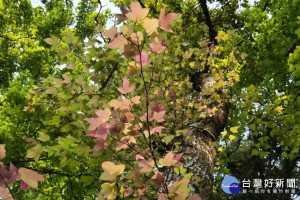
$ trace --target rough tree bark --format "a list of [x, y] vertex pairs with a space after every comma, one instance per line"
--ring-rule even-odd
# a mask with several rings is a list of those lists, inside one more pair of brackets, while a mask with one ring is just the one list
[[[208, 200], [212, 199], [213, 176], [214, 170], [214, 166], [216, 155], [216, 142], [220, 133], [224, 128], [227, 122], [228, 115], [229, 109], [229, 104], [227, 96], [220, 91], [216, 91], [221, 97], [221, 103], [219, 103], [210, 99], [210, 95], [206, 95], [203, 97], [203, 101], [206, 102], [206, 106], [211, 109], [214, 107], [218, 107], [218, 109], [212, 116], [207, 119], [194, 122], [189, 125], [190, 129], [188, 134], [189, 138], [183, 145], [183, 149], [184, 155], [181, 160], [187, 170], [187, 173], [193, 173], [191, 180], [190, 185], [193, 189], [193, 193], [199, 194], [201, 200]], [[195, 86], [199, 85], [201, 89], [210, 88], [216, 83], [212, 75], [208, 73], [197, 73], [192, 81]], [[178, 179], [178, 175], [171, 171], [166, 179], [172, 182]]]
[[[187, 170], [187, 173], [193, 173], [190, 183], [190, 185], [193, 189], [192, 193], [199, 194], [201, 200], [212, 200], [212, 195], [214, 166], [216, 155], [216, 143], [220, 134], [223, 130], [227, 122], [229, 110], [229, 102], [227, 96], [221, 91], [213, 91], [221, 96], [221, 102], [219, 102], [212, 100], [211, 95], [206, 95], [201, 98], [209, 110], [216, 106], [218, 110], [212, 114], [212, 116], [207, 119], [194, 122], [189, 125], [190, 130], [187, 135], [189, 139], [183, 144], [183, 152], [184, 154], [181, 160]], [[206, 62], [204, 71], [195, 73], [191, 77], [191, 81], [193, 84], [193, 88], [198, 91], [212, 87], [216, 82], [213, 77], [209, 72], [209, 64]], [[210, 33], [208, 34], [210, 42], [209, 47], [213, 44], [218, 44], [216, 39], [217, 33], [212, 22], [207, 5], [207, 0], [197, 0], [200, 6]], [[172, 182], [178, 179], [178, 175], [171, 171], [166, 179]], [[207, 54], [207, 59], [211, 55]]]

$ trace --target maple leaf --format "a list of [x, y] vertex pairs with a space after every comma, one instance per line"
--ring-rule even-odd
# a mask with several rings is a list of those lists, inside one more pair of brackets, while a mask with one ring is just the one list
[[88, 130], [94, 130], [98, 127], [104, 123], [102, 122], [101, 118], [85, 118], [85, 119], [90, 125], [88, 128]]
[[167, 153], [165, 157], [163, 159], [159, 159], [159, 161], [160, 165], [165, 166], [173, 166], [176, 162], [174, 159], [174, 154], [172, 152], [168, 152], [170, 153]]
[[62, 38], [66, 43], [69, 43], [72, 44], [70, 43], [74, 44], [78, 41], [79, 37], [74, 35], [73, 31], [71, 30], [67, 30], [66, 34], [67, 35]]
[[146, 33], [151, 34], [156, 31], [159, 26], [159, 20], [156, 18], [148, 19], [150, 18], [145, 18], [143, 22], [143, 28], [145, 29]]
[[129, 146], [131, 142], [132, 143], [136, 144], [136, 141], [134, 137], [130, 136], [125, 136], [121, 138], [120, 141], [117, 142], [116, 152], [120, 151], [122, 149], [126, 149], [128, 148], [128, 144]]
[[141, 180], [141, 174], [139, 170], [138, 166], [136, 163], [134, 170], [132, 179], [133, 179], [134, 184], [136, 187], [140, 187], [144, 185], [142, 181]]
[[64, 74], [62, 75], [64, 79], [63, 82], [66, 86], [67, 87], [71, 86], [71, 84], [72, 76], [67, 74]]
[[127, 36], [129, 36], [133, 33], [133, 29], [134, 29], [132, 25], [126, 24], [125, 24], [121, 26], [120, 29], [120, 30], [122, 33], [123, 34]]
[[132, 33], [130, 37], [130, 38], [133, 43], [137, 45], [141, 44], [141, 41], [142, 43], [144, 36], [143, 38], [143, 34], [139, 31], [135, 33]]
[[134, 61], [135, 60], [141, 64], [141, 68], [142, 67], [148, 64], [148, 57], [149, 57], [147, 53], [143, 52], [140, 52], [142, 53], [137, 55], [134, 57]]
[[131, 102], [130, 100], [125, 98], [124, 96], [120, 96], [118, 99], [114, 99], [109, 102], [109, 106], [114, 107], [115, 110], [120, 111], [128, 110], [128, 112], [131, 108], [132, 103]]
[[158, 200], [168, 200], [168, 197], [167, 199], [166, 194], [162, 193], [160, 193], [158, 197]]
[[138, 134], [139, 129], [140, 131], [140, 126], [137, 124], [136, 124], [129, 126], [125, 127], [124, 133], [130, 136], [137, 136]]
[[165, 166], [180, 166], [183, 164], [179, 162], [179, 161], [183, 155], [183, 153], [179, 154], [175, 156], [173, 153], [174, 152], [170, 152], [168, 153], [167, 153], [165, 157], [163, 159], [159, 159], [159, 161], [160, 165]]
[[238, 133], [238, 127], [237, 126], [235, 127], [231, 127], [230, 130], [232, 133]]
[[112, 40], [114, 40], [117, 36], [118, 35], [117, 30], [113, 25], [111, 28], [103, 33], [103, 36], [108, 37]]
[[101, 185], [101, 189], [100, 193], [104, 195], [105, 196], [107, 200], [112, 200], [116, 198], [118, 193], [118, 188], [116, 187], [116, 183], [105, 183]]
[[130, 85], [130, 83], [128, 79], [126, 77], [123, 81], [123, 86], [119, 88], [118, 87], [118, 91], [122, 94], [126, 94], [131, 93], [134, 89], [135, 85], [134, 84]]
[[1, 167], [1, 172], [0, 170], [1, 175], [0, 180], [0, 187], [5, 187], [6, 185], [10, 185], [9, 186], [13, 184], [14, 182], [15, 181], [20, 179], [20, 176], [16, 167], [11, 163], [10, 164], [10, 168], [8, 172], [4, 165], [2, 166]]
[[111, 49], [118, 48], [120, 49], [123, 48], [127, 40], [120, 34], [116, 34], [118, 35], [108, 44], [107, 48]]
[[132, 194], [132, 189], [130, 188], [128, 188], [124, 190], [124, 197], [126, 197]]
[[51, 34], [51, 38], [47, 38], [43, 40], [48, 44], [51, 45], [50, 51], [51, 51], [55, 50], [58, 46], [60, 42], [58, 38], [52, 35]]
[[181, 166], [184, 165], [180, 162], [178, 161], [182, 158], [183, 154], [184, 153], [180, 153], [180, 154], [174, 156], [174, 160], [177, 161], [173, 166], [179, 167], [177, 166]]
[[161, 188], [165, 182], [165, 178], [163, 174], [159, 172], [157, 172], [151, 179], [154, 186]]
[[150, 49], [152, 52], [159, 53], [157, 54], [163, 53], [166, 48], [166, 46], [163, 46], [162, 42], [156, 43], [152, 43], [154, 42], [150, 43]]
[[53, 87], [51, 87], [46, 90], [45, 91], [46, 94], [48, 94], [52, 95], [53, 98], [56, 94], [57, 96], [57, 89]]
[[140, 68], [139, 64], [134, 62], [135, 61], [133, 61], [129, 62], [129, 64], [127, 74], [128, 78], [130, 78], [140, 74]]
[[111, 181], [115, 179], [118, 175], [122, 174], [125, 169], [125, 165], [121, 164], [120, 165], [116, 165], [112, 162], [108, 161], [102, 163], [102, 169], [105, 171], [101, 174], [100, 179], [102, 180], [106, 180]]
[[103, 109], [105, 110], [100, 110], [102, 109], [95, 111], [95, 114], [100, 118], [102, 122], [107, 122], [111, 114], [111, 111], [107, 108]]
[[163, 128], [164, 129], [166, 128], [162, 126], [157, 126], [159, 127], [156, 127], [151, 130], [151, 134], [156, 133], [161, 133]]
[[41, 175], [37, 173], [32, 170], [25, 168], [24, 169], [23, 167], [19, 169], [19, 173], [21, 177], [20, 176], [21, 180], [22, 180], [31, 187], [35, 188], [36, 190], [38, 186], [38, 181], [44, 181], [44, 177]]
[[6, 155], [5, 144], [0, 144], [0, 160], [5, 158]]
[[106, 149], [108, 146], [107, 142], [102, 138], [98, 138], [94, 140], [95, 144], [94, 149], [93, 148], [94, 152], [100, 151], [98, 150], [102, 149]]
[[102, 127], [100, 127], [98, 131], [92, 131], [88, 134], [86, 135], [89, 136], [99, 138], [106, 139], [107, 137], [107, 129], [106, 129]]
[[139, 104], [140, 102], [140, 98], [142, 97], [138, 96], [133, 96], [135, 97], [132, 97], [131, 101], [135, 104]]
[[[153, 121], [153, 116], [154, 112], [151, 110], [149, 110], [148, 113], [148, 119], [149, 121]], [[141, 121], [146, 122], [147, 120], [147, 113], [148, 112], [144, 113], [145, 114], [141, 117], [140, 118]]]
[[121, 22], [126, 20], [127, 19], [126, 15], [129, 11], [125, 5], [121, 2], [120, 9], [122, 14], [114, 14], [115, 17], [120, 21], [121, 21]]
[[187, 184], [188, 186], [189, 180], [184, 178], [179, 181], [175, 182], [173, 186], [172, 187], [174, 188], [170, 189], [174, 191], [174, 200], [185, 200], [187, 195], [188, 195], [189, 191], [188, 190]]
[[110, 128], [109, 127], [111, 134], [111, 136], [116, 136], [123, 131], [125, 126], [124, 123], [120, 122], [122, 123], [117, 123], [117, 121], [115, 120], [113, 121], [111, 121]]
[[2, 199], [9, 200], [13, 200], [13, 198], [8, 188], [2, 187], [0, 187], [0, 198]]
[[121, 120], [121, 121], [125, 123], [128, 123], [134, 120], [135, 119], [135, 115], [131, 112], [127, 110], [126, 110], [121, 113], [123, 114]]
[[126, 44], [124, 47], [122, 54], [125, 58], [130, 58], [138, 54], [138, 49], [136, 45], [131, 43], [130, 44]]
[[152, 169], [155, 165], [154, 160], [149, 158], [147, 161], [143, 156], [142, 156], [138, 154], [136, 156], [136, 160], [138, 161], [138, 165], [141, 169], [140, 170], [141, 173], [145, 173], [151, 171]]
[[166, 15], [165, 11], [165, 7], [163, 7], [160, 14], [159, 19], [159, 25], [161, 29], [167, 31], [165, 32], [169, 32], [172, 33], [173, 31], [169, 25], [173, 22], [178, 14], [174, 13], [170, 13]]
[[144, 19], [148, 14], [149, 12], [149, 8], [142, 8], [139, 2], [131, 2], [130, 6], [131, 12], [129, 12], [126, 14], [125, 14], [128, 20], [136, 21], [140, 21]]
[[156, 112], [160, 112], [165, 110], [163, 106], [161, 107], [159, 107], [158, 103], [155, 103], [153, 107], [152, 106], [152, 111]]
[[26, 157], [31, 158], [32, 158], [36, 161], [38, 161], [39, 158], [41, 153], [43, 152], [43, 148], [41, 144], [37, 143], [36, 146], [28, 150], [28, 152], [26, 156]]
[[164, 118], [166, 111], [161, 111], [159, 112], [154, 112], [153, 115], [153, 119], [157, 121], [158, 122], [162, 122], [166, 120]]
[[89, 136], [94, 137], [101, 138], [105, 140], [106, 140], [108, 131], [109, 130], [108, 126], [110, 125], [106, 122], [101, 125], [103, 126], [99, 126], [97, 130], [95, 131], [93, 131], [86, 135]]
[[22, 181], [21, 182], [20, 187], [22, 190], [26, 190], [30, 189], [26, 183]]

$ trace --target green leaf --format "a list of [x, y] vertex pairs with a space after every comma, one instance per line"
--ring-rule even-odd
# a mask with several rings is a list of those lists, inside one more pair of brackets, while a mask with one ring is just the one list
[[36, 161], [38, 161], [41, 153], [43, 152], [43, 148], [42, 145], [38, 144], [36, 146], [28, 150], [27, 156], [28, 158], [32, 158]]
[[188, 173], [184, 175], [184, 178], [189, 179], [192, 177], [193, 173]]
[[39, 131], [38, 130], [39, 135], [38, 139], [41, 141], [45, 141], [44, 142], [49, 140], [50, 138], [48, 135], [43, 132]]
[[165, 143], [168, 145], [170, 141], [172, 141], [174, 139], [174, 135], [167, 135], [169, 136], [165, 136], [164, 139]]

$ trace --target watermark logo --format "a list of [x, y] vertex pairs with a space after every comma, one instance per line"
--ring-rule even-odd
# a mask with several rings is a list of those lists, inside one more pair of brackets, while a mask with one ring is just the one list
[[223, 179], [222, 183], [221, 188], [222, 186], [223, 191], [228, 194], [236, 194], [240, 192], [241, 188], [239, 184], [239, 182], [235, 177], [231, 176], [227, 176]]

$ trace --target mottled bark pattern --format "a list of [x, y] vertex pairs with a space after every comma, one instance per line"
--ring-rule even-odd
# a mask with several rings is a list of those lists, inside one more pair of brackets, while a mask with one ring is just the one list
[[[190, 131], [188, 134], [189, 138], [184, 145], [184, 155], [182, 161], [188, 173], [193, 173], [193, 177], [191, 179], [191, 185], [193, 188], [193, 193], [199, 194], [202, 200], [208, 200], [212, 199], [213, 174], [214, 170], [214, 166], [216, 155], [216, 142], [218, 137], [223, 130], [226, 124], [228, 116], [229, 108], [229, 104], [226, 95], [222, 94], [222, 91], [214, 91], [219, 93], [222, 98], [221, 104], [219, 103], [210, 101], [210, 97], [211, 96], [207, 95], [202, 98], [207, 102], [206, 107], [211, 108], [218, 106], [218, 110], [209, 119], [201, 120], [197, 122], [190, 124]], [[192, 84], [200, 86], [201, 90], [202, 89], [211, 87], [216, 83], [212, 75], [207, 73], [199, 73], [196, 78], [195, 76]], [[169, 180], [176, 180], [177, 175], [172, 172], [169, 176]]]

